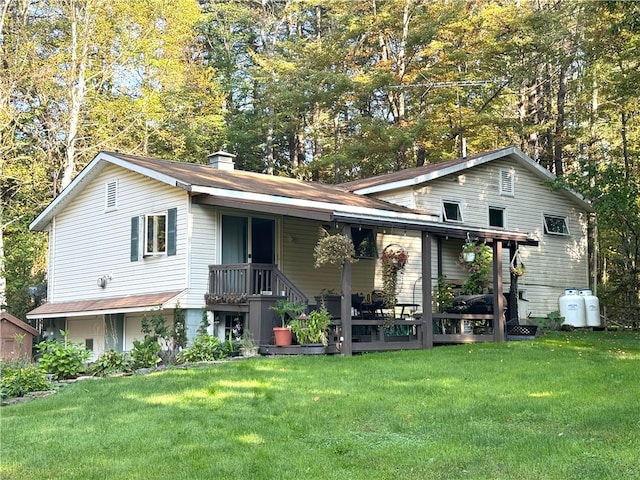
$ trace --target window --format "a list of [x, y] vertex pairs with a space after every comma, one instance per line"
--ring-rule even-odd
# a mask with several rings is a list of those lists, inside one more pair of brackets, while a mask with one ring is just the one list
[[105, 183], [105, 211], [112, 211], [117, 209], [117, 201], [118, 181], [116, 180]]
[[501, 228], [506, 228], [505, 215], [505, 209], [501, 207], [489, 207], [489, 226]]
[[460, 205], [460, 202], [450, 201], [443, 201], [443, 217], [444, 221], [455, 222], [462, 222], [462, 217]]
[[550, 215], [544, 214], [544, 230], [546, 234], [559, 235], [569, 235], [566, 217]]
[[137, 216], [131, 217], [130, 241], [130, 262], [137, 262], [142, 257], [164, 254], [168, 256], [172, 256], [177, 254], [178, 227], [177, 214], [177, 208], [170, 208], [165, 212], [142, 216]]
[[500, 195], [514, 196], [515, 190], [515, 173], [513, 170], [501, 169], [499, 173], [499, 191]]
[[166, 214], [146, 215], [145, 230], [145, 255], [154, 255], [164, 253], [166, 252], [167, 225]]
[[368, 228], [359, 228], [351, 228], [351, 234], [355, 249], [356, 257], [363, 258], [377, 258], [377, 253], [375, 235], [372, 229]]

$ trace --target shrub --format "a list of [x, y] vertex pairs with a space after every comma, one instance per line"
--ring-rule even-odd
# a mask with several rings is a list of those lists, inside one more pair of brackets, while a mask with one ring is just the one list
[[67, 333], [61, 330], [61, 334], [65, 337], [62, 343], [55, 340], [49, 340], [41, 342], [36, 346], [41, 354], [40, 365], [45, 372], [54, 375], [56, 379], [65, 379], [74, 378], [81, 374], [85, 369], [84, 364], [90, 356], [90, 352], [80, 343], [71, 343], [67, 341]]
[[131, 352], [132, 365], [134, 369], [155, 367], [161, 360], [159, 354], [161, 348], [159, 343], [151, 337], [146, 337], [143, 342], [136, 340], [133, 341], [134, 348]]
[[30, 364], [26, 365], [17, 363], [15, 364], [4, 364], [0, 365], [0, 398], [15, 397], [19, 397], [31, 392], [47, 390], [51, 389], [51, 383], [45, 378], [43, 369], [36, 364]]
[[103, 376], [114, 373], [128, 372], [132, 370], [131, 362], [126, 357], [126, 353], [119, 353], [112, 349], [110, 349], [104, 353], [94, 362], [89, 367], [89, 373], [99, 376]]
[[207, 334], [201, 334], [196, 337], [193, 344], [178, 354], [178, 363], [183, 363], [203, 361], [211, 361], [222, 358], [226, 355], [226, 341], [224, 344], [216, 337], [211, 336]]

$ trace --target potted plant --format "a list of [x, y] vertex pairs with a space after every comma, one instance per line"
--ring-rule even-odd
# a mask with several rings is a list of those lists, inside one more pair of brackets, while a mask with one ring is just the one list
[[324, 353], [325, 349], [328, 344], [328, 329], [331, 323], [332, 317], [329, 311], [322, 307], [321, 309], [312, 311], [307, 315], [302, 314], [290, 322], [291, 329], [297, 340], [300, 345], [307, 346], [322, 347], [317, 349], [317, 353]]
[[288, 316], [296, 317], [306, 310], [307, 306], [303, 303], [298, 301], [291, 301], [284, 299], [279, 299], [274, 306], [268, 307], [277, 313], [280, 319], [281, 327], [273, 327], [275, 343], [278, 346], [287, 346], [292, 344], [292, 334], [290, 329], [288, 326]]
[[249, 330], [245, 330], [240, 340], [240, 352], [243, 357], [247, 358], [256, 356], [258, 353], [258, 347], [255, 343], [253, 336]]

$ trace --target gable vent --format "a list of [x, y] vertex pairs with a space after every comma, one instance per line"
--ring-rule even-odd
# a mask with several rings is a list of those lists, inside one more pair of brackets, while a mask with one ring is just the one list
[[503, 195], [513, 196], [515, 192], [515, 181], [514, 179], [515, 175], [513, 170], [502, 169], [504, 170], [500, 170], [500, 175], [499, 184], [500, 194]]
[[117, 207], [117, 196], [118, 184], [117, 180], [112, 180], [114, 181], [107, 182], [105, 186], [105, 211], [115, 210]]

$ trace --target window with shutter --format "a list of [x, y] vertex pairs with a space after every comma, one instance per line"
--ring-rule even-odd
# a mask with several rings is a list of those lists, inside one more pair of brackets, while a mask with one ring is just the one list
[[500, 195], [513, 196], [515, 192], [515, 171], [506, 169], [501, 169], [499, 174], [500, 176], [499, 185]]

